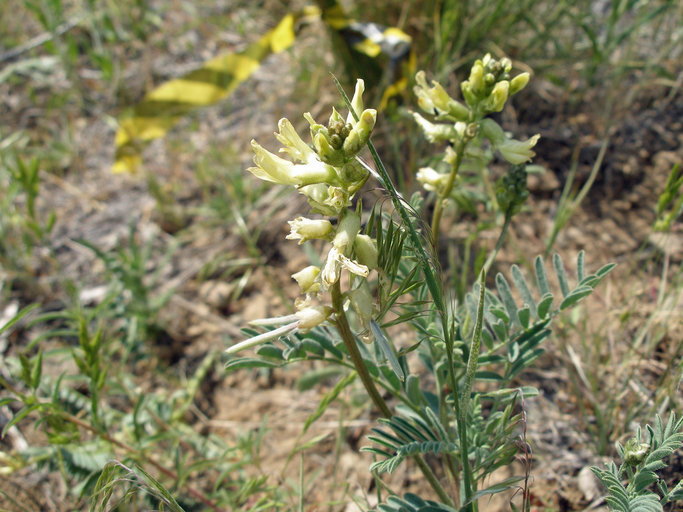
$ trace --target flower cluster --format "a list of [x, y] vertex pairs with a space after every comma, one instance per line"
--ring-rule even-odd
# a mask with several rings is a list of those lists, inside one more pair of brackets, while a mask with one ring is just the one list
[[305, 297], [296, 301], [297, 312], [290, 316], [264, 320], [258, 323], [271, 325], [285, 324], [276, 330], [249, 339], [227, 349], [232, 353], [296, 331], [305, 332], [328, 320], [335, 313], [329, 305], [320, 303], [320, 296], [338, 283], [344, 270], [354, 276], [352, 289], [346, 293], [347, 302], [356, 312], [362, 327], [368, 328], [374, 306], [366, 280], [371, 270], [376, 269], [378, 258], [376, 241], [361, 232], [361, 219], [359, 213], [349, 208], [353, 197], [369, 177], [369, 173], [356, 157], [368, 141], [376, 120], [376, 110], [363, 108], [364, 82], [358, 79], [351, 104], [354, 110], [344, 119], [334, 108], [326, 126], [316, 122], [309, 113], [303, 115], [309, 123], [312, 147], [304, 142], [287, 119], [281, 119], [276, 137], [283, 146], [280, 151], [290, 158], [285, 159], [266, 150], [256, 142], [252, 140], [255, 166], [247, 170], [264, 181], [293, 186], [307, 197], [312, 213], [337, 218], [336, 225], [328, 219], [300, 217], [289, 222], [291, 232], [286, 238], [303, 242], [316, 239], [329, 241], [331, 246], [321, 266], [309, 266], [292, 275]]
[[[530, 160], [535, 155], [532, 150], [539, 138], [538, 134], [524, 141], [511, 139], [496, 122], [485, 116], [502, 110], [509, 97], [523, 89], [529, 81], [529, 73], [522, 73], [510, 79], [511, 61], [506, 58], [495, 60], [488, 53], [484, 58], [476, 61], [472, 67], [468, 80], [461, 83], [461, 88], [464, 104], [450, 97], [443, 87], [435, 81], [430, 87], [423, 71], [417, 73], [415, 91], [421, 109], [434, 117], [437, 122], [432, 122], [416, 112], [412, 115], [423, 130], [428, 140], [433, 143], [445, 141], [450, 144], [444, 159], [448, 163], [454, 162], [457, 156], [452, 148], [460, 147], [462, 152], [468, 142], [479, 136], [487, 138], [504, 159], [513, 164], [521, 164]], [[429, 190], [440, 192], [448, 178], [431, 168], [425, 168], [418, 171], [417, 179]]]
[[363, 80], [358, 80], [351, 104], [358, 119], [350, 112], [345, 120], [334, 108], [327, 125], [318, 124], [309, 113], [304, 114], [305, 119], [309, 122], [312, 148], [301, 139], [289, 120], [282, 118], [278, 124], [279, 132], [274, 134], [284, 147], [279, 151], [289, 156], [291, 160], [280, 157], [266, 150], [255, 141], [252, 141], [255, 166], [248, 169], [252, 174], [261, 179], [275, 183], [294, 186], [307, 197], [313, 212], [331, 216], [338, 216], [342, 210], [349, 206], [351, 198], [362, 186], [368, 178], [368, 172], [355, 157], [368, 141], [376, 120], [377, 112], [373, 109], [363, 109], [362, 94], [364, 90]]

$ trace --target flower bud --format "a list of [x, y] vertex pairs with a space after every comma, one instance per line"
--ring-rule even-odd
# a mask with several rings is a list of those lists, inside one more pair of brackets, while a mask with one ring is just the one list
[[286, 237], [287, 239], [300, 240], [299, 245], [308, 240], [315, 239], [330, 239], [334, 229], [332, 225], [327, 219], [309, 219], [302, 217], [300, 217], [292, 221], [288, 221], [290, 228], [290, 234]]
[[341, 265], [339, 259], [340, 252], [337, 248], [333, 246], [328, 253], [326, 260], [320, 275], [323, 286], [327, 289], [333, 285], [339, 280], [341, 272]]
[[343, 161], [343, 156], [342, 152], [331, 144], [331, 139], [338, 136], [333, 134], [330, 138], [322, 132], [319, 132], [313, 139], [313, 145], [318, 155], [322, 161], [330, 165], [335, 166], [341, 164]]
[[492, 91], [484, 104], [484, 110], [487, 112], [499, 112], [503, 110], [506, 100], [507, 102], [509, 91], [509, 82], [504, 80], [496, 83]]
[[[356, 114], [356, 115], [360, 116], [364, 109], [362, 95], [364, 91], [364, 81], [358, 78], [355, 87], [354, 94], [351, 101], [351, 105]], [[356, 121], [351, 112], [350, 111], [345, 122], [355, 124]]]
[[328, 123], [328, 129], [332, 129], [332, 127], [338, 123], [341, 125], [345, 124], [344, 120], [337, 110], [333, 107]]
[[356, 256], [358, 262], [366, 266], [370, 269], [376, 269], [378, 266], [378, 250], [375, 241], [369, 236], [365, 234], [358, 234], [355, 239], [353, 245]]
[[432, 123], [417, 113], [413, 113], [413, 117], [423, 130], [428, 141], [433, 143], [440, 141], [453, 141], [456, 137], [456, 133], [453, 124], [436, 123]]
[[417, 170], [416, 179], [421, 182], [426, 190], [440, 192], [444, 188], [449, 176], [445, 174], [440, 174], [435, 169], [428, 167]]
[[430, 114], [434, 115], [438, 113], [429, 93], [429, 88], [426, 79], [425, 71], [417, 71], [415, 78], [417, 84], [413, 89], [418, 101], [418, 106], [424, 111]]
[[364, 168], [362, 164], [355, 159], [347, 161], [339, 171], [340, 178], [343, 183], [355, 183], [364, 180], [368, 176], [368, 171]]
[[473, 107], [477, 105], [479, 101], [479, 99], [469, 81], [465, 81], [461, 83], [461, 91], [466, 102], [468, 106]]
[[[469, 78], [467, 82], [469, 83], [472, 93], [478, 96], [482, 93], [484, 86], [484, 67], [481, 60], [477, 60], [473, 65], [470, 72]], [[491, 57], [488, 53], [486, 57]]]
[[365, 145], [368, 141], [372, 131], [376, 122], [377, 111], [373, 109], [367, 109], [362, 112], [359, 119], [344, 141], [342, 150], [346, 158], [348, 159], [356, 155]]
[[432, 81], [431, 89], [427, 84], [424, 71], [419, 71], [416, 75], [416, 85], [414, 89], [415, 93], [418, 98], [418, 103], [423, 110], [428, 113], [434, 115], [446, 115], [451, 116], [457, 120], [464, 120], [468, 118], [469, 114], [469, 109], [449, 96], [445, 89], [437, 81]]
[[516, 76], [510, 81], [510, 85], [509, 94], [513, 95], [525, 88], [529, 81], [530, 76], [528, 72], [524, 72]]
[[514, 164], [519, 164], [524, 163], [532, 159], [535, 154], [531, 149], [535, 146], [541, 136], [537, 134], [524, 141], [520, 141], [512, 139], [505, 139], [504, 142], [496, 146], [496, 148], [507, 161]]
[[316, 266], [311, 265], [292, 275], [291, 277], [296, 280], [303, 293], [316, 293], [320, 291], [320, 284], [317, 280], [317, 278], [320, 273], [320, 268]]
[[329, 137], [328, 129], [323, 125], [316, 122], [313, 118], [310, 113], [307, 112], [302, 115], [309, 122], [310, 128], [311, 139], [315, 139], [316, 135], [319, 133], [324, 133], [325, 137]]
[[650, 450], [650, 445], [646, 443], [640, 443], [635, 437], [626, 442], [624, 449], [624, 461], [631, 466], [637, 466], [643, 462], [647, 456]]
[[503, 143], [505, 139], [505, 134], [502, 128], [493, 120], [489, 118], [484, 118], [480, 123], [480, 129], [483, 136], [487, 138], [495, 147]]
[[326, 306], [311, 306], [302, 309], [295, 313], [295, 316], [299, 319], [299, 323], [298, 327], [301, 333], [305, 333], [326, 321], [333, 312], [333, 308]]
[[333, 241], [333, 246], [338, 249], [342, 253], [347, 255], [353, 245], [355, 239], [360, 230], [360, 217], [354, 212], [348, 211], [340, 221], [337, 229], [337, 233]]

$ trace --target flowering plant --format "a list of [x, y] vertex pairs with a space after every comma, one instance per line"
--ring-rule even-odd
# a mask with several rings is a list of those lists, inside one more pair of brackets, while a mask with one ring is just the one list
[[[553, 317], [586, 297], [613, 267], [609, 264], [594, 274], [586, 274], [583, 252], [577, 258], [578, 283], [572, 288], [558, 255], [552, 262], [563, 296], [555, 305], [543, 259], [537, 258], [534, 265], [536, 286], [531, 285], [515, 265], [510, 270], [521, 304], [517, 302], [505, 276], [495, 276], [495, 291], [485, 289], [486, 278], [509, 224], [527, 196], [525, 162], [532, 157], [537, 135], [525, 141], [512, 140], [488, 114], [502, 110], [509, 96], [521, 90], [530, 79], [526, 72], [510, 79], [510, 59], [495, 60], [488, 55], [474, 63], [468, 80], [460, 84], [465, 103], [450, 97], [439, 83], [427, 84], [424, 72], [417, 73], [415, 91], [420, 107], [434, 118], [432, 122], [416, 112], [414, 117], [431, 143], [448, 142], [442, 159], [450, 166], [447, 174], [428, 168], [418, 171], [418, 179], [437, 197], [431, 224], [424, 233], [418, 210], [423, 200], [417, 195], [409, 203], [396, 191], [370, 139], [378, 112], [363, 106], [363, 82], [359, 80], [350, 102], [339, 87], [350, 111], [344, 119], [334, 108], [326, 126], [318, 123], [308, 114], [303, 115], [310, 123], [311, 147], [304, 142], [286, 119], [280, 120], [277, 136], [290, 160], [272, 154], [253, 141], [255, 167], [248, 169], [260, 179], [291, 186], [307, 197], [314, 218], [300, 217], [289, 222], [291, 231], [287, 238], [300, 241], [325, 240], [327, 244], [321, 266], [310, 265], [293, 274], [302, 291], [294, 315], [255, 322], [272, 329], [228, 348], [229, 354], [255, 347], [256, 357], [230, 358], [226, 368], [277, 367], [304, 359], [323, 361], [348, 370], [322, 404], [327, 404], [358, 376], [381, 417], [365, 449], [377, 457], [370, 469], [377, 474], [391, 471], [408, 459], [420, 469], [438, 501], [393, 493], [379, 506], [379, 510], [475, 511], [480, 497], [505, 490], [528, 480], [528, 474], [485, 488], [486, 477], [501, 466], [509, 464], [519, 451], [528, 465], [531, 455], [519, 426], [524, 424], [523, 400], [537, 393], [532, 387], [515, 385], [513, 379], [539, 357]], [[439, 274], [436, 252], [443, 204], [451, 198], [463, 160], [485, 140], [513, 166], [497, 183], [496, 198], [504, 219], [498, 243], [483, 266], [476, 283], [462, 301], [454, 301]], [[393, 202], [393, 213], [375, 207], [368, 214], [355, 197], [372, 174]], [[401, 323], [412, 332], [409, 343], [398, 345], [386, 329]], [[361, 160], [359, 153], [367, 145], [377, 172]], [[522, 486], [524, 511], [528, 505], [526, 482]], [[429, 464], [426, 456], [439, 458], [440, 465]]]

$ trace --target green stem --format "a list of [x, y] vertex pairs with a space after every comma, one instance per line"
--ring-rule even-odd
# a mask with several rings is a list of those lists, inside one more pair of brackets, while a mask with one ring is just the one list
[[373, 403], [384, 417], [391, 418], [393, 414], [378, 391], [360, 353], [343, 308], [343, 300], [339, 280], [331, 287], [332, 304], [336, 317], [336, 325], [355, 368], [365, 388]]
[[[378, 391], [370, 374], [363, 360], [343, 309], [343, 298], [339, 281], [331, 287], [332, 304], [336, 318], [336, 325], [355, 368], [368, 394], [376, 407], [385, 418], [390, 418], [394, 415]], [[432, 488], [443, 502], [452, 506], [453, 502], [444, 489], [431, 469], [421, 456], [417, 455], [413, 458]]]
[[510, 225], [513, 214], [508, 211], [505, 215], [505, 220], [494, 249], [488, 257], [483, 267], [483, 272], [488, 273], [499, 251], [502, 246], [504, 239]]
[[432, 234], [433, 246], [436, 252], [438, 249], [440, 223], [443, 211], [443, 206], [450, 196], [454, 186], [455, 182], [463, 157], [464, 152], [468, 139], [463, 136], [458, 142], [455, 148], [456, 157], [451, 169], [448, 180], [442, 192], [438, 194], [432, 218], [431, 226]]

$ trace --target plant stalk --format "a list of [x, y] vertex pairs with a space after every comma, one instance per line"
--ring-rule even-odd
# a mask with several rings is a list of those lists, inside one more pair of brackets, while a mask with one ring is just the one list
[[455, 148], [456, 156], [455, 160], [452, 165], [448, 180], [442, 192], [438, 194], [432, 218], [431, 226], [432, 234], [432, 241], [435, 251], [438, 250], [440, 224], [443, 211], [443, 207], [452, 192], [459, 169], [462, 162], [465, 147], [469, 139], [463, 137], [458, 142]]
[[[336, 325], [355, 368], [368, 394], [376, 407], [385, 418], [390, 418], [394, 415], [381, 396], [363, 360], [348, 322], [343, 306], [343, 299], [339, 280], [330, 288], [332, 303], [336, 318]], [[416, 455], [412, 457], [433, 489], [441, 500], [448, 505], [453, 505], [453, 501], [448, 495], [429, 466], [421, 456]]]

